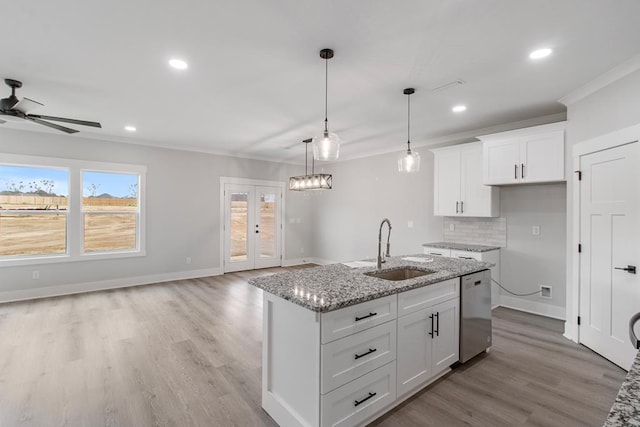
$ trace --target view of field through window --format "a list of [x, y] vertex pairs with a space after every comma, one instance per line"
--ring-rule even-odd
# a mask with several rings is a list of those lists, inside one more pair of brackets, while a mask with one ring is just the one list
[[[60, 168], [32, 167], [0, 165], [0, 256], [18, 256], [63, 254], [67, 252], [67, 213], [69, 209], [69, 170]], [[134, 174], [82, 171], [83, 188], [82, 203], [83, 248], [85, 252], [103, 252], [137, 249], [138, 211], [138, 188], [139, 176]]]
[[[231, 215], [230, 219], [231, 227], [231, 260], [236, 261], [242, 261], [247, 260], [248, 254], [248, 233], [255, 233], [255, 230], [249, 230], [248, 223], [249, 212], [248, 193], [231, 193]], [[259, 257], [264, 258], [270, 258], [275, 256], [276, 250], [276, 211], [275, 194], [260, 194], [259, 207], [260, 223], [261, 227], [259, 231]]]

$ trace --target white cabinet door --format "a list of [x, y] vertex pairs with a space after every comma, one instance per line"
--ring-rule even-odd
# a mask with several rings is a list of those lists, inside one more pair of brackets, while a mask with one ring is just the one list
[[433, 315], [430, 309], [424, 309], [417, 312], [402, 317], [398, 319], [397, 350], [397, 395], [401, 396], [417, 387], [430, 379], [432, 375], [431, 349], [433, 340], [430, 334], [432, 330]]
[[499, 215], [499, 189], [495, 187], [483, 185], [482, 180], [483, 161], [482, 160], [482, 148], [479, 144], [475, 144], [461, 151], [460, 155], [461, 173], [460, 202], [460, 215], [468, 217], [493, 217]]
[[432, 345], [431, 370], [434, 375], [439, 373], [446, 369], [451, 365], [459, 360], [459, 299], [456, 298], [439, 304], [432, 309], [435, 320], [433, 343]]
[[520, 153], [521, 157], [520, 168], [520, 178], [522, 182], [531, 183], [539, 182], [560, 181], [565, 180], [564, 167], [564, 133], [560, 131], [535, 135], [524, 138], [520, 141]]
[[458, 150], [439, 153], [434, 157], [434, 215], [445, 216], [453, 216], [458, 214], [460, 202], [461, 168], [460, 153]]
[[486, 142], [483, 145], [483, 184], [487, 185], [502, 184], [513, 184], [519, 181], [520, 148], [517, 141], [509, 140]]

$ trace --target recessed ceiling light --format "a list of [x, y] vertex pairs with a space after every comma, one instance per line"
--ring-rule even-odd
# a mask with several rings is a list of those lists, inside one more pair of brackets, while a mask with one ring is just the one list
[[180, 70], [184, 70], [188, 68], [188, 64], [183, 60], [174, 58], [169, 61], [169, 65], [174, 68]]
[[454, 106], [452, 109], [453, 112], [458, 113], [466, 111], [467, 107], [464, 105], [456, 105], [458, 106]]
[[548, 48], [543, 48], [534, 51], [529, 54], [529, 58], [532, 59], [540, 59], [548, 56], [552, 53], [552, 49]]
[[124, 129], [130, 132], [135, 132], [137, 130], [135, 126], [127, 125]]

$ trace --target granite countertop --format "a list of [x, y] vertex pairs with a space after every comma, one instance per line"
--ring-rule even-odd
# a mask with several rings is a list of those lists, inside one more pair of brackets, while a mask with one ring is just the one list
[[431, 243], [426, 243], [422, 246], [429, 247], [457, 250], [473, 252], [484, 252], [501, 249], [499, 246], [490, 246], [471, 244], [462, 243], [446, 242], [435, 242]]
[[640, 426], [640, 351], [636, 356], [635, 360], [626, 378], [621, 387], [614, 403], [609, 413], [606, 421], [603, 427], [634, 426]]
[[368, 276], [363, 273], [376, 271], [375, 262], [353, 264], [369, 266], [354, 268], [339, 263], [249, 279], [249, 284], [310, 310], [318, 312], [326, 312], [427, 285], [490, 268], [494, 264], [479, 261], [427, 256], [422, 254], [386, 258], [382, 271], [407, 266], [418, 269], [428, 269], [436, 272], [419, 277], [400, 281], [391, 281]]

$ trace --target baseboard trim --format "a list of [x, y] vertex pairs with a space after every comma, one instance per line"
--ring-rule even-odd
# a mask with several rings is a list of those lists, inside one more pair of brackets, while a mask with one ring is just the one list
[[287, 267], [301, 265], [311, 263], [315, 263], [314, 258], [310, 257], [308, 258], [286, 259], [285, 258], [282, 262], [282, 267]]
[[315, 264], [322, 265], [334, 264], [338, 262], [330, 260], [319, 258], [313, 258], [313, 261]]
[[221, 268], [204, 269], [195, 270], [122, 278], [90, 282], [43, 287], [20, 290], [6, 291], [0, 292], [0, 303], [4, 303], [18, 301], [67, 295], [121, 288], [159, 283], [168, 281], [190, 279], [204, 277], [221, 275], [223, 273]]
[[534, 314], [557, 319], [565, 321], [566, 317], [565, 307], [560, 307], [534, 301], [527, 300], [504, 295], [500, 295], [500, 306]]

